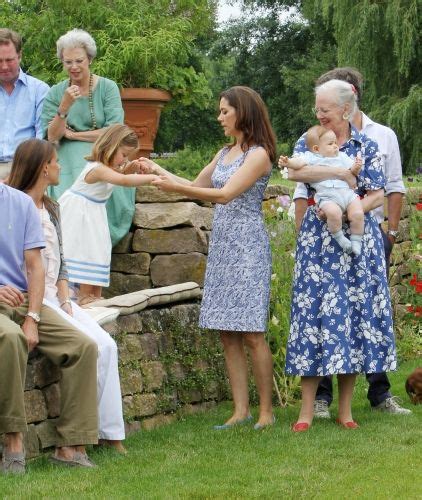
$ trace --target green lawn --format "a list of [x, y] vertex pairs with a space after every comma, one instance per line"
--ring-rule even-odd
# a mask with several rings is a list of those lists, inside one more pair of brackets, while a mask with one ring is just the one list
[[[294, 434], [288, 428], [298, 414], [298, 407], [276, 410], [277, 422], [273, 428], [260, 432], [253, 431], [251, 425], [228, 431], [213, 431], [212, 424], [223, 422], [230, 412], [230, 404], [226, 403], [207, 413], [183, 418], [170, 425], [150, 431], [143, 431], [127, 439], [128, 457], [117, 456], [112, 450], [95, 450], [90, 454], [99, 466], [96, 470], [64, 469], [50, 465], [45, 457], [31, 462], [24, 477], [0, 477], [0, 498], [287, 498], [378, 499], [395, 498], [414, 499], [422, 497], [422, 406], [412, 408], [412, 416], [393, 416], [371, 412], [365, 398], [366, 382], [360, 378], [356, 391], [354, 416], [361, 426], [357, 431], [342, 430], [331, 421], [317, 421], [308, 433]], [[401, 396], [407, 405], [408, 400], [404, 390], [404, 378], [421, 362], [417, 360], [403, 364], [399, 372], [391, 375], [394, 394]]]

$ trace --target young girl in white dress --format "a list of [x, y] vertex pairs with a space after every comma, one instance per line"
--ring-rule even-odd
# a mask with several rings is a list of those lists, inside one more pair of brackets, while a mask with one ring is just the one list
[[57, 153], [52, 143], [37, 139], [30, 139], [20, 144], [15, 153], [9, 184], [13, 187], [27, 193], [33, 200], [39, 211], [45, 238], [46, 246], [42, 251], [45, 274], [45, 289], [43, 303], [53, 309], [84, 334], [95, 340], [98, 346], [97, 377], [98, 420], [99, 438], [103, 443], [113, 447], [122, 454], [126, 452], [122, 444], [125, 434], [118, 366], [118, 355], [116, 343], [107, 332], [92, 319], [86, 311], [69, 299], [68, 275], [62, 254], [60, 216], [59, 204], [45, 196], [46, 188], [59, 183], [60, 166], [57, 162]]
[[[111, 194], [115, 185], [131, 187], [150, 183], [157, 176], [149, 174], [122, 174], [121, 170], [128, 157], [138, 146], [138, 139], [135, 133], [125, 125], [117, 124], [107, 128], [94, 144], [91, 155], [87, 157], [88, 163], [72, 186], [58, 200], [60, 205], [63, 231], [63, 249], [70, 282], [79, 284], [78, 304], [82, 306], [101, 298], [101, 289], [109, 285], [111, 253], [112, 247], [105, 205]], [[133, 162], [136, 168], [137, 162]]]

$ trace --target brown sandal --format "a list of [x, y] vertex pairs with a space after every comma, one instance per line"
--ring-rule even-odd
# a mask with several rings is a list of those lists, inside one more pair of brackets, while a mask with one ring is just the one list
[[92, 295], [83, 295], [78, 298], [77, 303], [80, 307], [88, 307], [91, 303], [101, 299], [102, 298], [98, 298]]

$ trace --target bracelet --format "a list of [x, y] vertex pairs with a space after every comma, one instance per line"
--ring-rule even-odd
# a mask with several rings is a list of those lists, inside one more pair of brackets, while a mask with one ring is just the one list
[[60, 303], [60, 307], [61, 307], [66, 304], [72, 304], [72, 302], [70, 298], [65, 299], [64, 301]]

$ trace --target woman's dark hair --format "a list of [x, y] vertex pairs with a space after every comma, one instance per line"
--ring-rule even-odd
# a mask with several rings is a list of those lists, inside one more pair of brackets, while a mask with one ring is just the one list
[[[44, 165], [52, 160], [56, 150], [54, 145], [50, 142], [34, 138], [23, 141], [17, 148], [15, 152], [12, 164], [11, 172], [8, 179], [8, 185], [25, 193], [33, 187], [42, 173], [42, 169]], [[51, 215], [54, 202], [48, 196], [44, 195], [43, 201], [46, 208]]]
[[241, 146], [243, 151], [254, 145], [262, 146], [266, 151], [272, 163], [276, 161], [276, 138], [272, 128], [266, 106], [259, 94], [251, 88], [243, 86], [234, 86], [220, 93], [220, 99], [225, 98], [228, 102], [236, 111], [236, 129], [243, 132], [244, 137]]

